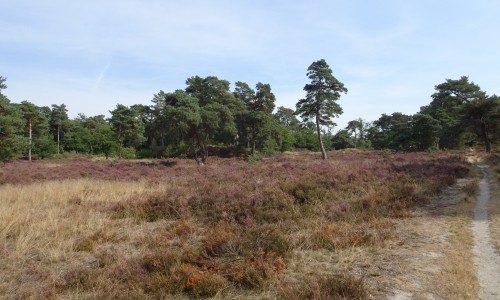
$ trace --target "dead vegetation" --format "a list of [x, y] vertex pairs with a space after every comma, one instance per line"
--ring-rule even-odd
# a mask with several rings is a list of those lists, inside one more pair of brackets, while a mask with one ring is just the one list
[[[490, 213], [490, 226], [492, 242], [495, 248], [496, 252], [500, 255], [500, 197], [490, 197], [489, 206], [488, 208]], [[496, 154], [497, 155], [492, 155], [488, 158], [487, 162], [490, 166], [490, 195], [500, 195], [500, 155]]]
[[[24, 164], [3, 166], [1, 170], [4, 184], [0, 186], [0, 293], [7, 299], [63, 298], [78, 299], [112, 298], [121, 299], [235, 298], [322, 299], [364, 299], [384, 295], [390, 291], [389, 283], [372, 279], [387, 276], [387, 271], [375, 271], [368, 265], [377, 254], [400, 249], [401, 233], [399, 225], [415, 218], [414, 208], [427, 205], [432, 197], [467, 173], [467, 165], [458, 155], [442, 154], [395, 154], [388, 157], [381, 152], [338, 153], [326, 162], [317, 159], [316, 154], [286, 155], [264, 159], [254, 165], [240, 159], [219, 159], [199, 170], [190, 161], [176, 160], [166, 164], [159, 162], [112, 163], [79, 160], [76, 165], [91, 164], [77, 172], [72, 162], [51, 163], [44, 171], [53, 173], [42, 178], [29, 176]], [[43, 172], [43, 161], [38, 161], [36, 168], [38, 174]], [[465, 188], [472, 193], [474, 186]]]

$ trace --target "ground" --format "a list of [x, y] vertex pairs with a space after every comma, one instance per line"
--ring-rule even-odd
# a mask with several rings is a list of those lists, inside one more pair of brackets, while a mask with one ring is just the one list
[[[80, 159], [29, 163], [17, 162], [0, 166], [0, 287], [0, 299], [93, 299], [103, 297], [126, 299], [192, 298], [239, 299], [478, 299], [483, 284], [478, 278], [475, 266], [473, 220], [481, 173], [473, 160], [469, 166], [464, 159], [465, 153], [390, 154], [379, 152], [334, 152], [328, 162], [322, 162], [315, 153], [291, 153], [250, 163], [241, 159], [214, 159], [201, 169], [189, 160], [145, 161], [123, 162]], [[489, 180], [491, 196], [489, 204], [492, 244], [499, 250], [498, 165], [491, 163]]]
[[[400, 220], [397, 226], [399, 233], [396, 245], [382, 250], [380, 254], [372, 256], [370, 266], [366, 272], [376, 275], [374, 286], [386, 286], [391, 292], [384, 292], [372, 298], [381, 299], [500, 299], [500, 285], [498, 281], [500, 254], [499, 250], [500, 240], [499, 222], [500, 200], [499, 177], [495, 174], [499, 167], [498, 160], [470, 155], [467, 160], [473, 165], [471, 177], [460, 180], [437, 197], [433, 198], [429, 205], [415, 209], [413, 218]], [[485, 176], [477, 165], [489, 165], [484, 170], [488, 176], [486, 180], [490, 190], [488, 208], [489, 217], [486, 223], [487, 229], [474, 230], [474, 216], [481, 190], [473, 193], [474, 185]], [[490, 253], [485, 245], [478, 245], [477, 238], [487, 238], [494, 246], [497, 253]], [[496, 268], [493, 272], [485, 270], [496, 264]]]

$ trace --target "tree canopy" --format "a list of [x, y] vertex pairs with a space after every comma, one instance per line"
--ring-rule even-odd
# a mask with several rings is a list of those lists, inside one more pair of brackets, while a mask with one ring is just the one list
[[306, 93], [306, 97], [298, 101], [296, 105], [297, 112], [306, 122], [312, 119], [315, 121], [319, 145], [322, 153], [323, 159], [327, 159], [326, 153], [321, 136], [321, 125], [333, 125], [332, 118], [342, 114], [343, 110], [336, 101], [340, 98], [341, 93], [347, 93], [347, 88], [332, 75], [332, 71], [325, 60], [321, 59], [312, 63], [307, 70], [307, 75], [311, 82], [305, 85], [304, 90]]
[[258, 82], [253, 86], [238, 80], [231, 91], [229, 81], [213, 76], [204, 77], [194, 76], [187, 79], [185, 88], [169, 92], [160, 91], [152, 96], [151, 104], [136, 104], [129, 107], [118, 103], [108, 119], [103, 115], [91, 116], [80, 115], [70, 120], [65, 104], [39, 106], [27, 100], [13, 104], [3, 93], [7, 86], [5, 77], [0, 77], [0, 161], [24, 157], [44, 158], [56, 155], [69, 155], [73, 154], [115, 156], [119, 158], [146, 157], [191, 157], [201, 165], [206, 163], [210, 154], [253, 155], [268, 154], [300, 148], [321, 152], [325, 160], [327, 150], [350, 148], [373, 149], [391, 149], [399, 151], [419, 151], [449, 149], [480, 145], [487, 151], [492, 151], [500, 142], [500, 98], [495, 95], [489, 95], [467, 77], [463, 76], [458, 79], [447, 79], [436, 86], [429, 103], [412, 116], [398, 112], [383, 114], [376, 120], [369, 122], [359, 117], [348, 122], [345, 128], [332, 132], [335, 125], [333, 119], [343, 112], [337, 101], [348, 89], [332, 75], [332, 71], [324, 59], [311, 63], [306, 72], [310, 82], [303, 87], [307, 95], [296, 103], [295, 110], [281, 106], [276, 109], [276, 97], [269, 83]]

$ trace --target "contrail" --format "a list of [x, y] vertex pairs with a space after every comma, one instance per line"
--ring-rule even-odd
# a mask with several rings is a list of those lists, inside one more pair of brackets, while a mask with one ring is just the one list
[[110, 66], [110, 61], [108, 61], [106, 65], [99, 74], [94, 84], [93, 91], [95, 91], [99, 86], [104, 76], [104, 75]]

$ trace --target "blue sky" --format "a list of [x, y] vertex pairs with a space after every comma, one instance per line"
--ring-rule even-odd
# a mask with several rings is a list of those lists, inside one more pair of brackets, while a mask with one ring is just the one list
[[408, 0], [404, 1], [355, 1], [278, 0], [230, 1], [90, 0], [84, 1], [50, 0], [0, 0], [0, 76], [7, 77], [8, 90], [3, 91], [13, 103], [27, 100], [41, 106], [65, 103], [71, 118], [82, 112], [88, 116], [108, 113], [118, 104], [150, 104], [154, 94], [161, 90], [168, 92], [184, 88], [187, 77], [213, 75], [231, 82], [243, 81], [253, 86], [258, 82], [269, 83], [277, 98], [276, 105], [294, 108], [297, 101], [304, 96], [303, 87], [308, 81], [306, 70], [313, 61], [323, 58], [329, 63], [335, 77], [350, 90], [339, 101], [345, 112], [336, 122], [342, 127], [349, 121], [360, 117], [369, 121], [377, 120], [382, 113], [402, 112], [409, 114], [416, 113], [420, 107], [429, 103], [436, 84], [466, 75], [489, 94], [500, 94], [500, 2], [495, 0], [455, 1]]

